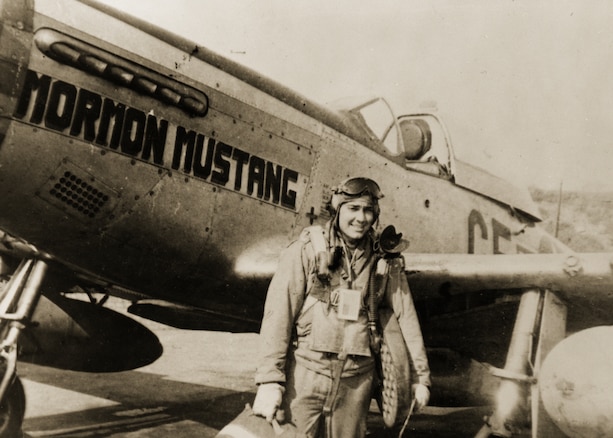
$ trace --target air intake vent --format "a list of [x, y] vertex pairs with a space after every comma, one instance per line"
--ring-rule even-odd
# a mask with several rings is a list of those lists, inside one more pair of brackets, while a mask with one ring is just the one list
[[89, 221], [111, 212], [115, 205], [118, 194], [108, 186], [96, 180], [94, 176], [69, 162], [65, 162], [60, 166], [38, 193], [40, 197], [78, 219]]

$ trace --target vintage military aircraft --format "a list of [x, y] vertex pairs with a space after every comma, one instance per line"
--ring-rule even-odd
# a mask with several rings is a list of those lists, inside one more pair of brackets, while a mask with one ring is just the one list
[[606, 351], [611, 336], [589, 327], [613, 323], [611, 254], [575, 254], [539, 227], [539, 213], [528, 194], [483, 171], [455, 159], [448, 134], [436, 114], [420, 113], [396, 117], [383, 98], [344, 103], [333, 109], [319, 105], [262, 76], [197, 45], [90, 0], [25, 0], [0, 3], [0, 270], [4, 287], [0, 302], [2, 333], [2, 436], [11, 436], [21, 425], [25, 397], [15, 369], [19, 359], [78, 370], [110, 371], [134, 368], [155, 360], [163, 351], [156, 337], [134, 320], [105, 308], [105, 297], [116, 296], [132, 301], [131, 313], [181, 328], [233, 331], [258, 331], [266, 290], [281, 251], [305, 226], [326, 222], [331, 185], [349, 176], [370, 175], [379, 182], [384, 192], [380, 225], [393, 224], [412, 240], [405, 257], [434, 373], [433, 404], [492, 403], [494, 413], [474, 431], [480, 436], [511, 436], [528, 431], [533, 437], [590, 436], [613, 431], [612, 405], [597, 388], [611, 389]]

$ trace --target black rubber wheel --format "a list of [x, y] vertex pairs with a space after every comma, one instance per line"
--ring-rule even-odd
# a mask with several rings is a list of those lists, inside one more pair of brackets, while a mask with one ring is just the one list
[[4, 402], [0, 404], [0, 438], [13, 438], [22, 436], [21, 428], [25, 412], [25, 392], [21, 380], [17, 376], [8, 391], [8, 392]]

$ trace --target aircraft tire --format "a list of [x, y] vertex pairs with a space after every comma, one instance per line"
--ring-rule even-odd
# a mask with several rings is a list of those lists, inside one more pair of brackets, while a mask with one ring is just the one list
[[26, 402], [24, 389], [21, 380], [17, 377], [9, 389], [5, 401], [0, 406], [0, 438], [12, 438], [21, 436], [21, 429], [25, 411], [25, 402]]

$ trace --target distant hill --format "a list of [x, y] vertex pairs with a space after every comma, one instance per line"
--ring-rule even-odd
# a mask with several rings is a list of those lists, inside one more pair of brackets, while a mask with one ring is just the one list
[[[562, 194], [558, 231], [558, 239], [577, 252], [613, 252], [613, 192], [596, 193], [570, 192]], [[555, 234], [558, 212], [559, 192], [542, 190], [537, 188], [531, 188], [530, 192], [534, 200], [540, 209], [543, 220], [542, 226], [551, 234]]]

